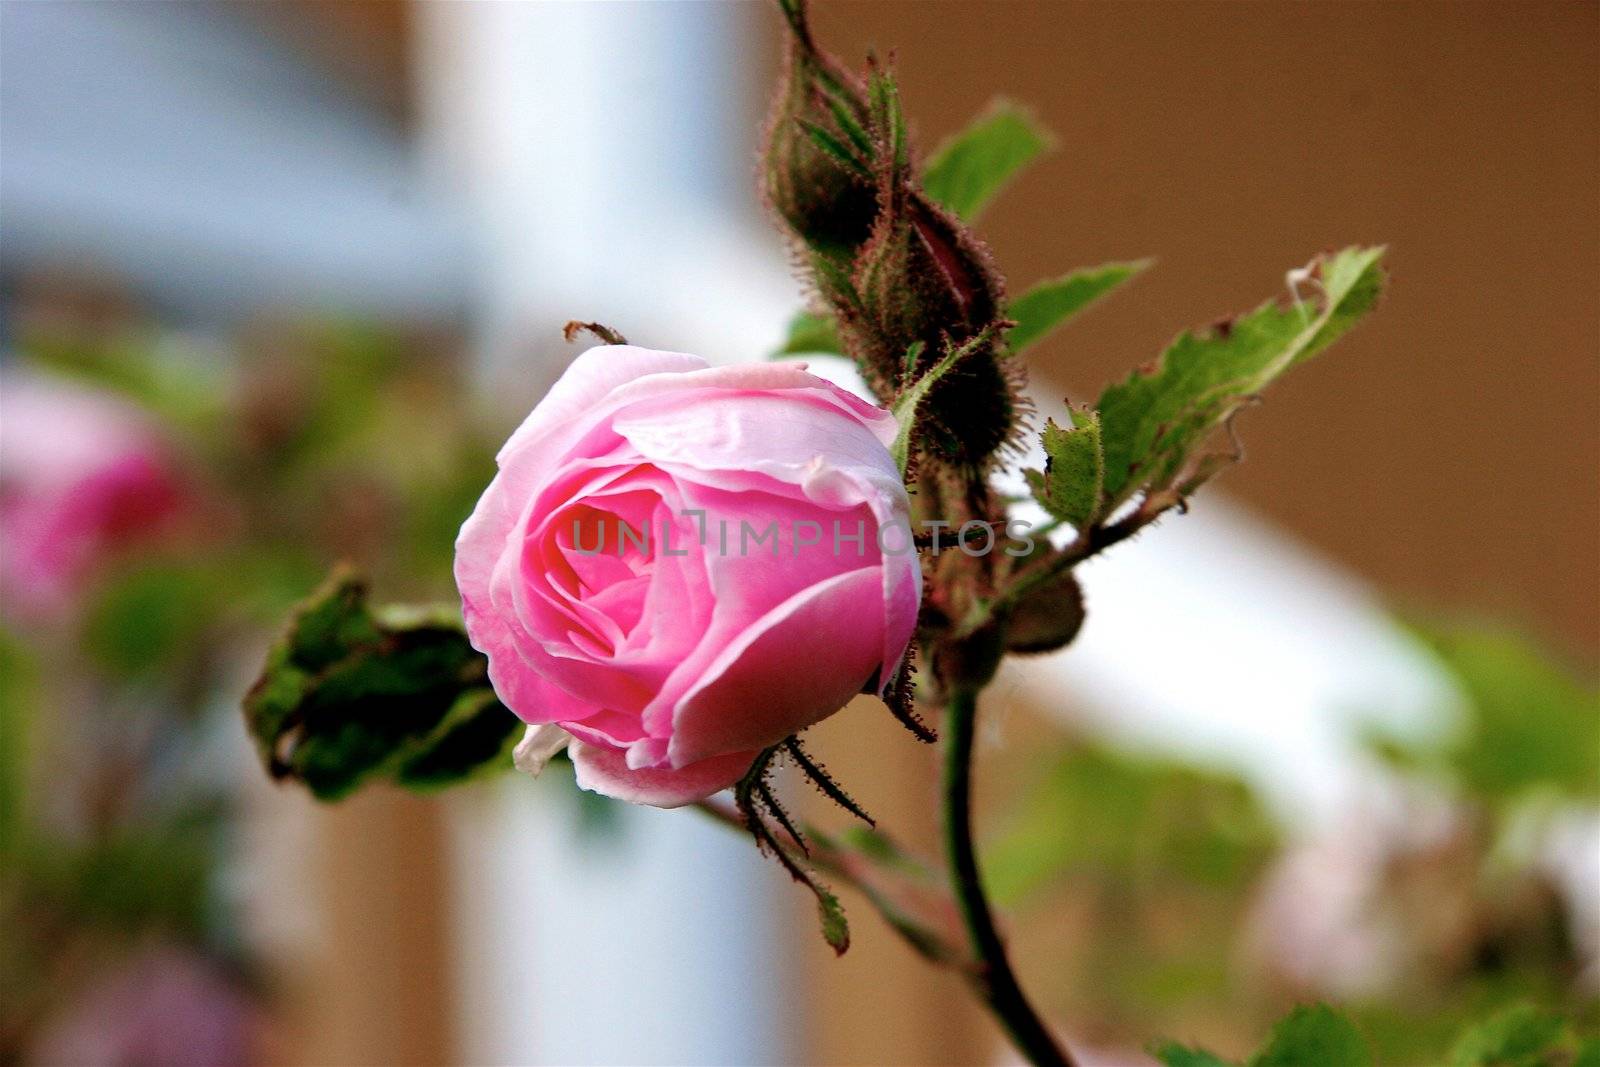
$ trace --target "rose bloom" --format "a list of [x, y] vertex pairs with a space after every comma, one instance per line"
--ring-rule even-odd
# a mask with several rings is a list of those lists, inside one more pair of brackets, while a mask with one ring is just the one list
[[902, 659], [915, 627], [922, 578], [910, 536], [908, 499], [888, 447], [897, 431], [893, 416], [790, 363], [711, 368], [699, 357], [627, 346], [600, 346], [581, 355], [499, 451], [499, 470], [457, 539], [455, 570], [469, 638], [488, 658], [491, 681], [503, 701], [534, 728], [518, 756], [534, 767], [569, 739], [579, 785], [633, 802], [668, 807], [700, 800], [739, 781], [760, 751], [832, 714], [865, 688], [881, 693]]
[[26, 1062], [40, 1065], [77, 1064], [111, 1065], [160, 1064], [164, 1067], [207, 1067], [258, 1062], [253, 1045], [264, 1018], [260, 1009], [217, 964], [189, 949], [159, 944], [118, 965], [92, 975], [59, 1014], [47, 1019]]
[[31, 372], [9, 369], [0, 374], [0, 583], [8, 606], [36, 616], [57, 614], [70, 607], [87, 572], [113, 552], [150, 535], [176, 513], [182, 496], [174, 466], [159, 433], [137, 409], [110, 395]]

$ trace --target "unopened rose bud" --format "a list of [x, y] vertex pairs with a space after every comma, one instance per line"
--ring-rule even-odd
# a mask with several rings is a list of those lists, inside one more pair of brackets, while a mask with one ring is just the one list
[[990, 622], [971, 632], [951, 635], [939, 645], [934, 654], [934, 671], [939, 684], [948, 692], [966, 691], [975, 692], [989, 684], [998, 670], [1004, 652], [1003, 635], [999, 626]]
[[[841, 333], [864, 364], [868, 379], [882, 396], [890, 397], [935, 365], [951, 346], [965, 342], [1000, 320], [1004, 290], [986, 248], [965, 226], [910, 187], [907, 178], [884, 177], [899, 186], [881, 191], [883, 206], [870, 240], [858, 256], [853, 281], [859, 309], [856, 315], [841, 316]], [[924, 408], [931, 430], [922, 439], [935, 457], [953, 466], [979, 468], [1010, 437], [1017, 414], [1015, 385], [1001, 363], [998, 340], [976, 349], [934, 389]], [[914, 365], [907, 366], [906, 353], [916, 344], [922, 345]]]
[[846, 263], [868, 238], [877, 209], [870, 164], [871, 150], [864, 137], [868, 113], [859, 80], [816, 47], [801, 7], [787, 3], [783, 6], [791, 28], [784, 73], [772, 110], [762, 162], [764, 192], [773, 209], [811, 252]]
[[1086, 615], [1081, 590], [1074, 576], [1069, 571], [1053, 581], [1040, 585], [1021, 598], [1007, 613], [1005, 621], [1005, 644], [1008, 651], [1020, 653], [1040, 653], [1056, 650], [1070, 643], [1081, 627]]

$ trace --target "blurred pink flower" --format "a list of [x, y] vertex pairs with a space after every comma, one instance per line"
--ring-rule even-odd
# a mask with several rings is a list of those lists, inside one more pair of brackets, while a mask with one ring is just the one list
[[57, 1016], [47, 1022], [28, 1060], [39, 1067], [133, 1067], [158, 1064], [164, 1067], [230, 1067], [251, 1062], [252, 1043], [259, 1020], [255, 1004], [211, 962], [189, 950], [169, 946], [156, 948], [97, 978]]
[[888, 448], [898, 428], [892, 416], [790, 363], [711, 368], [696, 356], [604, 345], [584, 352], [508, 441], [498, 456], [499, 471], [460, 533], [455, 569], [471, 641], [488, 656], [491, 679], [503, 702], [530, 724], [555, 724], [524, 743], [523, 766], [538, 767], [568, 732], [579, 784], [636, 803], [675, 807], [708, 796], [740, 779], [760, 750], [830, 715], [870, 684], [882, 691], [900, 662], [915, 627], [922, 578], [910, 531], [908, 498]]
[[182, 495], [176, 472], [160, 435], [142, 412], [113, 396], [31, 372], [8, 368], [0, 373], [0, 587], [8, 607], [32, 615], [58, 614], [73, 602], [84, 577], [108, 553], [151, 534], [178, 510]]

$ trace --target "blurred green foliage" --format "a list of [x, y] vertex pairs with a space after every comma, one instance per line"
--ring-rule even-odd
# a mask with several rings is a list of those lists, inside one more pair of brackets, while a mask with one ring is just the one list
[[[1341, 1013], [1325, 1005], [1298, 1006], [1274, 1026], [1265, 1044], [1243, 1062], [1245, 1067], [1369, 1067], [1373, 1061], [1371, 1052], [1356, 1026]], [[1166, 1067], [1231, 1067], [1230, 1062], [1208, 1051], [1169, 1042], [1152, 1047], [1152, 1054]]]
[[986, 849], [986, 879], [997, 902], [1013, 906], [1054, 881], [1089, 878], [1126, 885], [1130, 890], [1173, 881], [1228, 890], [1245, 884], [1260, 872], [1277, 845], [1278, 832], [1249, 789], [1235, 778], [1173, 760], [1136, 756], [1101, 747], [1082, 745], [1069, 748], [1031, 792], [1022, 793], [1011, 825]]
[[[234, 784], [217, 764], [217, 715], [238, 730], [239, 668], [338, 559], [353, 560], [402, 596], [453, 599], [449, 569], [455, 531], [488, 480], [502, 426], [477, 412], [449, 355], [450, 339], [337, 320], [259, 325], [231, 340], [209, 342], [164, 332], [133, 315], [108, 320], [23, 311], [16, 323], [17, 358], [39, 371], [121, 395], [150, 416], [172, 448], [186, 492], [185, 518], [159, 540], [101, 559], [66, 618], [43, 620], [5, 616], [0, 648], [0, 928], [0, 1064], [25, 1060], [31, 1036], [74, 1002], [92, 978], [151, 943], [178, 942], [236, 969], [251, 957], [217, 874], [230, 846]], [[481, 685], [472, 699], [454, 703], [428, 725], [429, 745], [414, 745], [403, 774], [415, 782], [454, 778], [452, 768], [503, 753], [519, 722]]]
[[1402, 739], [1375, 733], [1370, 738], [1373, 748], [1403, 770], [1444, 775], [1466, 795], [1496, 806], [1512, 803], [1542, 792], [1570, 799], [1600, 797], [1600, 689], [1582, 679], [1578, 672], [1518, 630], [1481, 623], [1459, 623], [1416, 627], [1415, 636], [1440, 661], [1464, 698], [1462, 720], [1453, 731], [1434, 739]]
[[[1447, 1057], [1400, 1060], [1396, 1063], [1439, 1063], [1454, 1067], [1597, 1067], [1600, 1063], [1600, 1038], [1580, 1039], [1567, 1019], [1524, 1003], [1516, 1004], [1480, 1022], [1468, 1025], [1457, 1037]], [[1375, 1061], [1360, 1028], [1342, 1012], [1323, 1004], [1298, 1006], [1274, 1026], [1265, 1044], [1240, 1065], [1204, 1049], [1164, 1041], [1153, 1046], [1151, 1052], [1164, 1067], [1367, 1067]]]
[[0, 677], [5, 681], [0, 686], [0, 866], [9, 866], [9, 860], [19, 845], [19, 837], [25, 825], [25, 810], [28, 790], [29, 710], [35, 699], [36, 681], [33, 663], [24, 646], [10, 633], [0, 628]]
[[1009, 906], [1029, 932], [1016, 951], [1041, 974], [1038, 984], [1048, 1009], [1062, 1018], [1093, 1021], [1097, 1044], [1142, 1043], [1160, 1021], [1180, 1022], [1193, 1016], [1238, 1017], [1236, 942], [1247, 918], [1252, 890], [1276, 854], [1281, 835], [1252, 792], [1238, 779], [1175, 759], [1126, 753], [1077, 737], [1049, 756], [1049, 766], [1031, 787], [1020, 788], [998, 835], [984, 849], [986, 880], [996, 900]]
[[[1573, 900], [1544, 867], [1540, 846], [1562, 813], [1589, 813], [1600, 784], [1600, 703], [1584, 677], [1514, 628], [1459, 622], [1418, 631], [1463, 700], [1458, 728], [1430, 737], [1369, 737], [1403, 787], [1404, 804], [1418, 804], [1438, 832], [1409, 839], [1378, 823], [1370, 829], [1380, 847], [1348, 852], [1345, 862], [1369, 864], [1355, 899], [1297, 883], [1300, 909], [1334, 908], [1350, 939], [1375, 939], [1383, 954], [1377, 984], [1357, 989], [1275, 962], [1277, 953], [1297, 951], [1294, 935], [1263, 925], [1262, 900], [1288, 891], [1271, 880], [1286, 850], [1304, 846], [1284, 837], [1247, 784], [1173, 759], [1129, 754], [1073, 736], [1045, 756], [1033, 784], [1022, 787], [985, 854], [990, 891], [1016, 913], [1017, 948], [1050, 1008], [1062, 1018], [1085, 1021], [1100, 1048], [1143, 1042], [1151, 1032], [1196, 1035], [1204, 1045], [1238, 1051], [1292, 1000], [1340, 996], [1341, 1048], [1257, 1056], [1248, 1063], [1430, 1063], [1567, 1065], [1589, 1047], [1572, 1035], [1600, 1028], [1600, 1009], [1582, 974], [1598, 964], [1574, 927]], [[1163, 1063], [1203, 1067], [1235, 1062], [1194, 1047], [1169, 1043], [1160, 1048]], [[1302, 1033], [1333, 1041], [1329, 1012], [1286, 1019], [1274, 1042]], [[1531, 1044], [1543, 1032], [1565, 1035], [1532, 1058], [1482, 1050]]]

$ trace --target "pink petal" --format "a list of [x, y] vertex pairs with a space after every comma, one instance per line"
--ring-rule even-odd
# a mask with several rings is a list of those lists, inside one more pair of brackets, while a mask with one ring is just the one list
[[497, 458], [503, 468], [518, 454], [558, 431], [571, 431], [588, 423], [597, 405], [620, 386], [644, 376], [666, 372], [682, 372], [704, 369], [707, 365], [702, 358], [688, 354], [658, 351], [632, 346], [596, 346], [579, 355], [502, 447]]
[[751, 626], [718, 655], [697, 687], [689, 692], [676, 712], [670, 749], [671, 763], [689, 765], [729, 750], [760, 750], [840, 710], [873, 675], [882, 661], [884, 618], [880, 567], [872, 566], [842, 574], [800, 592]]
[[516, 769], [533, 777], [538, 777], [551, 758], [569, 745], [573, 737], [564, 730], [552, 723], [527, 727], [523, 740], [516, 745], [513, 751], [513, 763]]
[[577, 784], [585, 789], [632, 803], [668, 808], [683, 806], [708, 797], [737, 783], [749, 768], [757, 753], [747, 752], [722, 755], [676, 769], [666, 768], [629, 769], [623, 752], [574, 740], [569, 749], [574, 766]]

